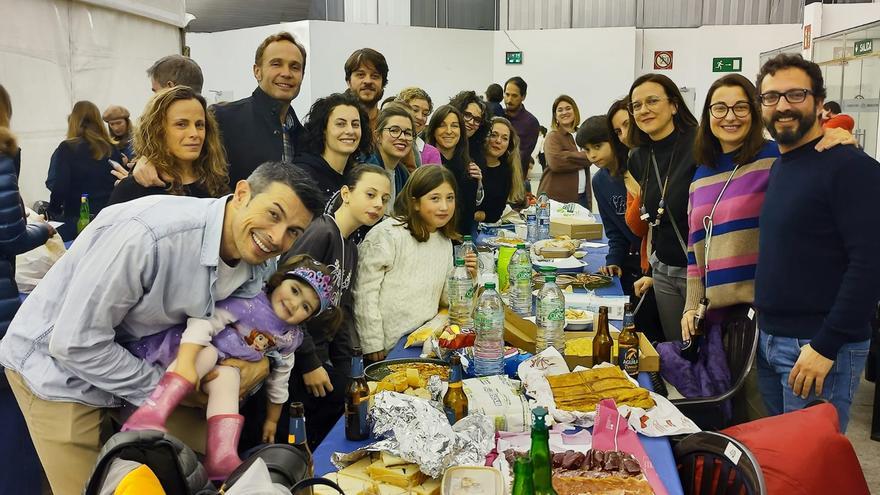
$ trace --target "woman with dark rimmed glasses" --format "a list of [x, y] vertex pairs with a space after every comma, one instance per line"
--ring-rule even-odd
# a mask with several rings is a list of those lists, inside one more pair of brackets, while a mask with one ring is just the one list
[[685, 105], [677, 85], [668, 77], [658, 74], [647, 74], [638, 78], [631, 86], [628, 107], [630, 118], [627, 141], [634, 149], [628, 163], [628, 170], [640, 186], [641, 194], [638, 216], [649, 224], [649, 239], [648, 252], [651, 275], [635, 281], [634, 292], [638, 297], [653, 284], [658, 308], [666, 340], [678, 340], [680, 333], [680, 321], [686, 293], [687, 247], [687, 212], [688, 190], [696, 165], [693, 155], [693, 144], [696, 133], [697, 121]]
[[[779, 95], [757, 95], [753, 84], [740, 74], [730, 74], [716, 80], [708, 89], [694, 146], [694, 156], [698, 165], [689, 189], [688, 212], [688, 258], [686, 299], [681, 321], [681, 339], [689, 342], [695, 333], [695, 319], [702, 297], [709, 300], [709, 309], [705, 312], [704, 336], [693, 366], [680, 355], [677, 344], [662, 344], [657, 347], [663, 361], [661, 374], [687, 398], [721, 394], [729, 388], [731, 379], [722, 344], [722, 329], [726, 321], [746, 314], [754, 301], [754, 279], [757, 260], [759, 214], [763, 204], [771, 167], [780, 154], [777, 144], [764, 138], [759, 105], [761, 100], [778, 101]], [[746, 384], [744, 408], [738, 420], [756, 419], [766, 414], [757, 390], [757, 381], [753, 378]], [[854, 142], [852, 135], [835, 133], [826, 140], [830, 143]]]

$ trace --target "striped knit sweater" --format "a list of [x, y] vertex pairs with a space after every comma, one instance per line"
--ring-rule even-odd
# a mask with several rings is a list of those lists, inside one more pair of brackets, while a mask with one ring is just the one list
[[715, 210], [709, 256], [709, 274], [706, 278], [704, 249], [706, 236], [703, 220], [710, 212], [721, 191], [734, 168], [733, 153], [721, 154], [716, 169], [702, 165], [697, 169], [689, 191], [688, 220], [689, 224], [686, 310], [695, 310], [705, 290], [712, 308], [721, 308], [742, 303], [751, 304], [754, 299], [754, 282], [758, 253], [759, 217], [769, 179], [770, 168], [780, 155], [776, 142], [768, 141], [761, 149], [753, 161], [738, 168]]

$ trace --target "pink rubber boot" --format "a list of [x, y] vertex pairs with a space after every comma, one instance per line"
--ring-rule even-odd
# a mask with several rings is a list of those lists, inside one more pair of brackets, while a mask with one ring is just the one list
[[207, 429], [206, 454], [204, 464], [210, 480], [215, 481], [225, 480], [242, 462], [237, 453], [238, 444], [244, 421], [244, 416], [237, 414], [220, 414], [208, 418]]
[[165, 424], [170, 414], [183, 399], [187, 395], [194, 389], [194, 384], [190, 382], [180, 375], [173, 372], [166, 372], [161, 379], [155, 390], [143, 404], [133, 413], [122, 427], [122, 431], [153, 429], [166, 432]]

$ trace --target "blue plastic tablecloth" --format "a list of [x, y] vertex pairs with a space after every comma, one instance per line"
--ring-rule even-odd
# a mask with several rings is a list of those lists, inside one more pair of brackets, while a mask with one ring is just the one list
[[[643, 446], [650, 457], [655, 469], [670, 495], [676, 495], [683, 494], [681, 482], [677, 472], [676, 465], [669, 440], [664, 437], [649, 437], [638, 434]], [[344, 420], [340, 419], [313, 454], [315, 471], [319, 476], [337, 470], [330, 460], [331, 454], [335, 452], [349, 453], [375, 440], [359, 441], [350, 441], [345, 438], [344, 427]], [[608, 247], [589, 249], [584, 259], [588, 264], [585, 270], [593, 273], [605, 264], [605, 257]], [[422, 346], [417, 346], [407, 349], [402, 348], [406, 338], [402, 338], [397, 345], [389, 354], [388, 359], [411, 357], [418, 357]], [[615, 277], [613, 285], [608, 287], [595, 290], [596, 295], [623, 295], [619, 279]], [[648, 373], [640, 373], [638, 380], [641, 386], [648, 389], [652, 389]], [[600, 241], [607, 243], [607, 238]]]

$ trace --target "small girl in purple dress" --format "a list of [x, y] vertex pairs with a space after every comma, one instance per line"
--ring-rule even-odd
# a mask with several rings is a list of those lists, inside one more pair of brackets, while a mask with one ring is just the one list
[[217, 377], [201, 385], [201, 390], [208, 394], [206, 456], [204, 464], [211, 479], [225, 479], [241, 462], [236, 450], [245, 418], [239, 414], [239, 372], [237, 368], [219, 364], [223, 359], [232, 358], [255, 362], [268, 355], [273, 363], [265, 384], [268, 398], [267, 416], [263, 428], [263, 438], [272, 442], [282, 408], [288, 398], [288, 382], [294, 362], [294, 352], [303, 340], [303, 322], [319, 315], [332, 317], [337, 311], [334, 305], [337, 296], [331, 268], [307, 256], [296, 256], [287, 260], [268, 281], [266, 291], [250, 299], [231, 297], [217, 303], [213, 315], [208, 319], [190, 318], [186, 323], [129, 344], [128, 350], [147, 361], [168, 368], [151, 396], [131, 415], [122, 431], [150, 429], [165, 431], [166, 420], [182, 399], [194, 389], [199, 380], [214, 369]]

